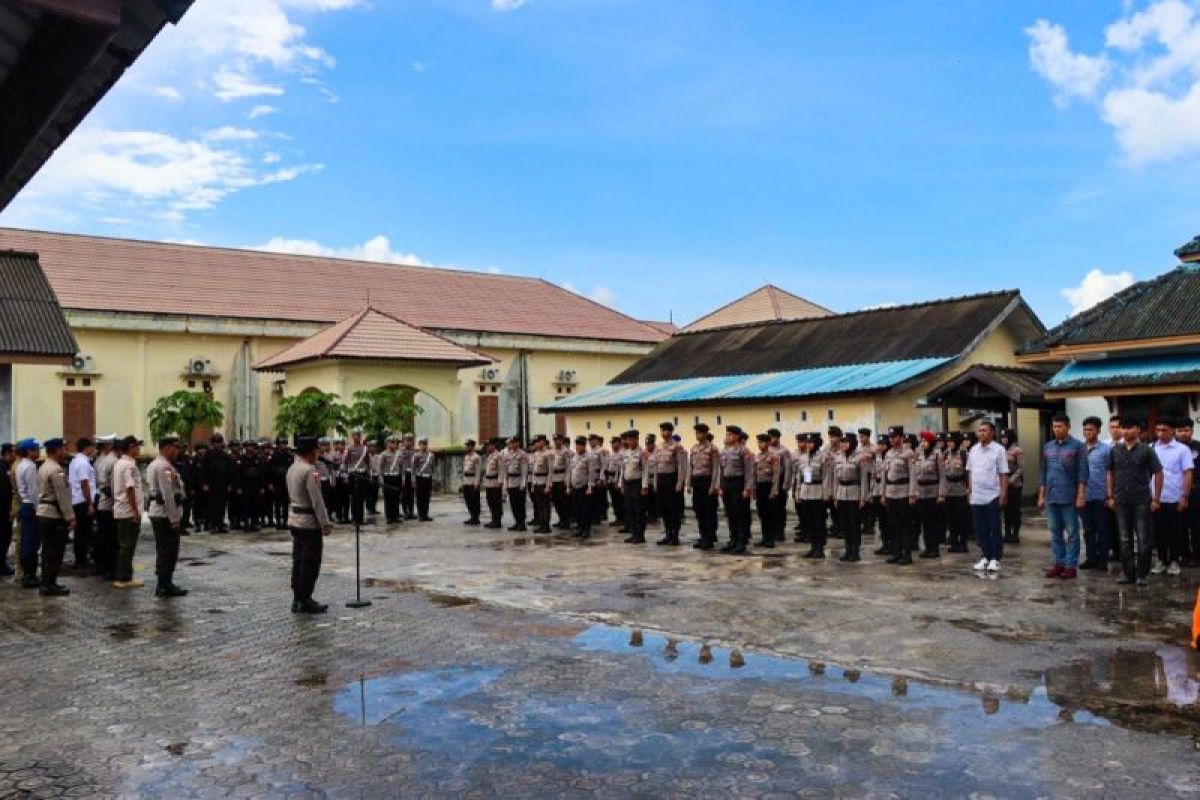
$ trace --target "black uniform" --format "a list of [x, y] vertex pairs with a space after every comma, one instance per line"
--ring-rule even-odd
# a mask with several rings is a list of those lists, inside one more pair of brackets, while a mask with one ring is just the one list
[[240, 466], [241, 510], [243, 528], [248, 532], [257, 532], [265, 515], [266, 505], [266, 464], [258, 452], [246, 452], [242, 457]]
[[227, 532], [225, 513], [236, 468], [233, 457], [226, 450], [213, 448], [205, 452], [200, 465], [200, 478], [203, 485], [207, 487], [205, 502], [207, 509], [208, 529], [214, 532]]
[[268, 471], [272, 492], [272, 511], [271, 516], [276, 530], [287, 530], [288, 505], [287, 473], [294, 461], [294, 455], [278, 445], [272, 454], [268, 463]]
[[194, 461], [181, 450], [172, 465], [183, 486], [184, 490], [180, 503], [181, 511], [181, 517], [180, 528], [181, 532], [187, 532], [191, 525], [193, 510], [193, 500], [197, 487], [197, 476]]
[[10, 469], [8, 464], [0, 459], [0, 575], [5, 576], [13, 574], [13, 569], [8, 565], [7, 554], [12, 542], [13, 534], [13, 527], [11, 515], [14, 489]]

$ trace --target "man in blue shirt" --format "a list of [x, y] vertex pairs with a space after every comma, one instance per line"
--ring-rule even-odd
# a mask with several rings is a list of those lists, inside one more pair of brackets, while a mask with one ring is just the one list
[[1078, 567], [1084, 570], [1107, 570], [1112, 541], [1111, 511], [1106, 507], [1107, 493], [1106, 476], [1111, 445], [1098, 439], [1103, 424], [1100, 418], [1093, 416], [1085, 419], [1082, 426], [1088, 473], [1085, 494], [1085, 506], [1080, 510], [1086, 552], [1084, 561]]
[[1070, 419], [1064, 414], [1056, 414], [1052, 420], [1053, 437], [1043, 445], [1038, 496], [1038, 507], [1046, 512], [1051, 534], [1051, 544], [1055, 563], [1046, 573], [1046, 577], [1072, 579], [1076, 577], [1080, 546], [1079, 519], [1075, 508], [1084, 508], [1088, 475], [1087, 455], [1083, 443], [1069, 435]]

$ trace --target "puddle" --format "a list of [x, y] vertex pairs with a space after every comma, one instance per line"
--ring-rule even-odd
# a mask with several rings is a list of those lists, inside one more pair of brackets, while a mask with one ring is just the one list
[[478, 691], [504, 673], [500, 668], [466, 667], [455, 667], [438, 670], [422, 671], [360, 679], [344, 686], [333, 699], [334, 711], [361, 725], [368, 726], [378, 725], [404, 716], [404, 722], [410, 724], [425, 719], [424, 708], [429, 705], [453, 700]]
[[123, 622], [109, 625], [105, 628], [112, 639], [119, 641], [127, 641], [135, 639], [147, 639], [158, 635], [178, 632], [178, 627], [173, 625], [158, 626], [131, 622]]
[[550, 548], [557, 547], [584, 548], [608, 545], [610, 542], [593, 538], [582, 540], [565, 533], [564, 534], [528, 537], [518, 537], [511, 539], [504, 539], [487, 542], [473, 543], [464, 546], [468, 549], [489, 549], [495, 551], [502, 551], [518, 549], [526, 549], [534, 547]]
[[317, 673], [297, 679], [293, 682], [298, 686], [309, 688], [321, 687], [327, 685], [328, 681], [328, 675], [323, 673]]

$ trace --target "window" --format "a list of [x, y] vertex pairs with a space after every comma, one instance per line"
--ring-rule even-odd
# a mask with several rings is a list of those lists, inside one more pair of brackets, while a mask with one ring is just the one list
[[193, 380], [187, 380], [187, 385], [189, 389], [194, 389], [196, 386], [196, 382]]
[[591, 422], [589, 421], [585, 423], [585, 429], [590, 431], [591, 429]]
[[722, 424], [722, 419], [721, 415], [716, 415], [716, 422], [717, 426]]
[[634, 419], [631, 418], [629, 421], [629, 426], [630, 430], [635, 428], [635, 423]]
[[678, 416], [673, 416], [673, 424], [677, 426], [679, 425], [679, 420]]
[[693, 424], [696, 425], [700, 424], [700, 418], [697, 414], [697, 416], [694, 416], [694, 420]]
[[606, 421], [606, 429], [611, 430], [612, 428], [612, 424], [611, 420], [607, 420], [609, 421]]
[[808, 415], [807, 416], [807, 411], [802, 410], [801, 413], [800, 417], [801, 421], [807, 421]]
[[827, 421], [833, 421], [835, 417], [834, 409], [827, 409]]
[[70, 387], [74, 387], [76, 385], [76, 381], [75, 378], [67, 378], [66, 381], [66, 385]]
[[777, 411], [774, 414], [774, 419], [776, 423], [781, 422], [781, 412]]

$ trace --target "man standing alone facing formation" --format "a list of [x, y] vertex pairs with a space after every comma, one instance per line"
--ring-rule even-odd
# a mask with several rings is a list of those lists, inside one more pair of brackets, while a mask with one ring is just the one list
[[1038, 507], [1046, 512], [1051, 535], [1051, 544], [1055, 563], [1046, 573], [1046, 577], [1071, 579], [1076, 578], [1080, 546], [1079, 521], [1076, 508], [1084, 508], [1088, 473], [1087, 455], [1083, 443], [1069, 435], [1070, 421], [1066, 414], [1056, 414], [1052, 420], [1052, 438], [1043, 445], [1038, 494]]
[[996, 572], [1000, 570], [1003, 553], [1001, 526], [1001, 510], [1007, 504], [1008, 476], [1008, 458], [1004, 447], [994, 441], [995, 428], [991, 422], [985, 421], [978, 425], [979, 442], [970, 448], [967, 462], [973, 527], [981, 548], [981, 559], [973, 568], [977, 571]]
[[184, 597], [188, 592], [172, 583], [179, 553], [182, 519], [183, 485], [173, 465], [178, 456], [180, 441], [177, 437], [169, 436], [158, 441], [159, 454], [147, 468], [147, 482], [150, 494], [150, 502], [148, 513], [155, 539], [157, 584], [155, 594], [159, 597]]
[[1141, 422], [1133, 418], [1124, 418], [1122, 422], [1124, 440], [1112, 446], [1107, 474], [1108, 506], [1116, 512], [1124, 574], [1118, 583], [1146, 585], [1149, 572], [1151, 551], [1150, 532], [1150, 514], [1157, 510], [1163, 486], [1163, 470], [1154, 451], [1140, 440]]
[[312, 596], [320, 571], [324, 537], [332, 533], [332, 523], [325, 505], [321, 487], [321, 475], [314, 465], [318, 442], [315, 437], [298, 437], [295, 448], [296, 459], [288, 471], [286, 479], [289, 502], [288, 526], [293, 539], [293, 561], [291, 579], [293, 594], [292, 613], [321, 614], [327, 610], [327, 606], [313, 600]]

